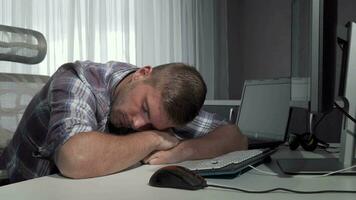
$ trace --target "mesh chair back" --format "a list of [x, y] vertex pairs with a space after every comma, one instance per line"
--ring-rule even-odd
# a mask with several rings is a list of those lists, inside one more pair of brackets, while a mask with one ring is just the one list
[[43, 86], [47, 82], [49, 78], [48, 76], [36, 75], [15, 74], [7, 73], [0, 73], [0, 150], [4, 148], [12, 137], [23, 114], [27, 106], [32, 98]]
[[47, 50], [47, 44], [45, 39], [43, 35], [39, 32], [32, 30], [15, 27], [0, 25], [0, 60], [16, 62], [28, 64], [36, 64], [41, 62], [44, 58], [46, 54]]

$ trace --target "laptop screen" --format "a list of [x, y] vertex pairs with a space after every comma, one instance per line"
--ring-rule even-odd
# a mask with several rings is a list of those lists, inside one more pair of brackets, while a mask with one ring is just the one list
[[290, 90], [290, 79], [286, 78], [280, 78], [282, 79], [258, 80], [247, 80], [244, 85], [237, 122], [239, 127], [243, 134], [244, 134], [250, 138], [284, 141], [287, 130], [289, 114]]

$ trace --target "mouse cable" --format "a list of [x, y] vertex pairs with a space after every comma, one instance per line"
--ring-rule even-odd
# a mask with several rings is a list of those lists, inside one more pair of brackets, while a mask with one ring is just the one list
[[[267, 190], [262, 190], [258, 191], [254, 190], [248, 190], [237, 188], [226, 186], [210, 184], [207, 184], [208, 187], [213, 187], [225, 189], [234, 190], [246, 193], [252, 193], [259, 194], [268, 193], [276, 191], [283, 191], [300, 194], [308, 194], [327, 193], [356, 193], [356, 191], [348, 190], [329, 190], [309, 191], [301, 191], [284, 188], [274, 188]], [[315, 178], [329, 176], [329, 175], [344, 171], [356, 167], [356, 165], [353, 165], [353, 166], [336, 171], [332, 172], [322, 175], [317, 176], [303, 177], [304, 178]], [[279, 174], [264, 171], [256, 168], [252, 166], [249, 166], [249, 167], [262, 173], [265, 173], [269, 175], [277, 176]]]
[[284, 188], [274, 188], [266, 190], [248, 190], [237, 188], [219, 185], [209, 184], [207, 184], [208, 187], [212, 187], [225, 189], [234, 190], [246, 193], [250, 193], [259, 194], [268, 193], [278, 191], [282, 191], [300, 194], [308, 194], [327, 193], [356, 193], [356, 191], [348, 190], [322, 190], [316, 191], [303, 191], [295, 190]]

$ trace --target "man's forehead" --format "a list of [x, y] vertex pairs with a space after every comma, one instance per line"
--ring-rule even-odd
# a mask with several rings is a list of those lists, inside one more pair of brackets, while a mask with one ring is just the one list
[[146, 100], [149, 112], [151, 122], [154, 127], [160, 130], [166, 129], [172, 127], [173, 125], [169, 119], [168, 115], [164, 108], [163, 104], [162, 97], [159, 90], [152, 88], [156, 91], [148, 94]]
[[[162, 108], [160, 111], [159, 111], [155, 109], [152, 110], [151, 118], [151, 122], [154, 127], [159, 130], [162, 130], [173, 127], [173, 123], [171, 123], [169, 119], [163, 110]], [[155, 112], [158, 111], [157, 113]]]

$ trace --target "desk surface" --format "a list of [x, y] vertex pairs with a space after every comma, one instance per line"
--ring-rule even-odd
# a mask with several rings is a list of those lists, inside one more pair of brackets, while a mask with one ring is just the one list
[[[74, 180], [55, 175], [43, 177], [18, 183], [0, 187], [0, 195], [1, 199], [9, 199], [13, 200], [17, 199], [36, 200], [47, 199], [74, 200], [83, 199], [87, 200], [96, 199], [166, 199], [172, 200], [177, 199], [245, 199], [269, 199], [273, 200], [284, 199], [311, 199], [315, 200], [338, 199], [356, 199], [356, 194], [310, 194], [306, 195], [289, 193], [280, 191], [266, 194], [249, 194], [240, 192], [208, 187], [202, 190], [194, 191], [152, 187], [147, 184], [150, 177], [156, 170], [163, 166], [155, 166], [145, 165], [129, 170], [108, 176], [88, 179]], [[216, 184], [252, 190], [264, 190], [278, 187], [282, 187], [297, 190], [356, 190], [356, 176], [334, 176], [315, 178], [307, 178], [303, 176], [288, 177], [283, 175], [279, 176], [274, 176], [262, 174], [254, 170], [251, 170], [233, 179], [207, 179], [209, 184]], [[274, 158], [298, 157], [305, 154], [305, 152], [292, 152], [283, 148], [273, 155]], [[271, 163], [260, 165], [259, 169], [281, 173], [274, 159]], [[313, 155], [313, 157], [324, 156], [317, 154]]]

